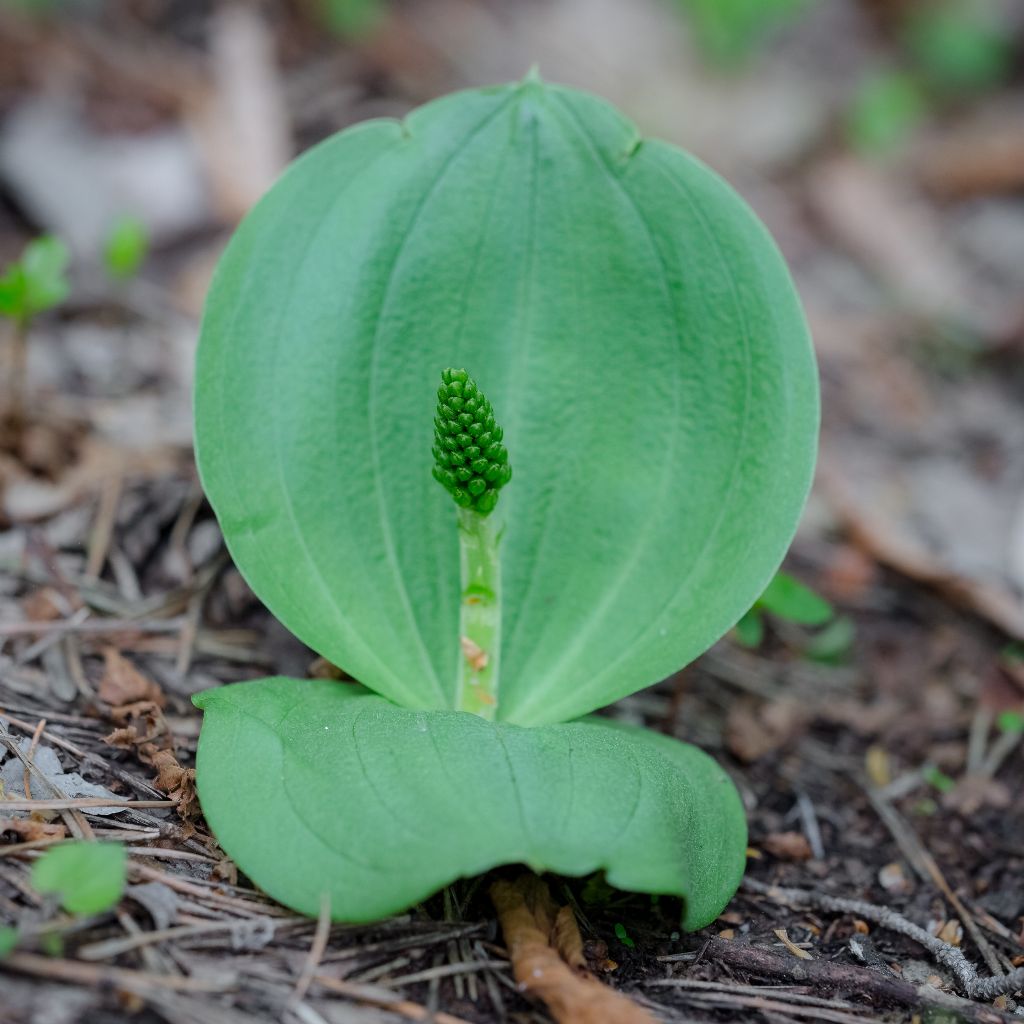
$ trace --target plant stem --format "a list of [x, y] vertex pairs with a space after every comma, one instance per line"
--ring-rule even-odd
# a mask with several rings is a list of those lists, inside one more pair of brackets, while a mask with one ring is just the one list
[[492, 720], [497, 716], [501, 629], [501, 596], [499, 546], [500, 534], [493, 516], [483, 516], [471, 509], [459, 508], [458, 513], [461, 576], [460, 651], [456, 695], [456, 708]]
[[25, 391], [27, 384], [27, 320], [20, 317], [14, 321], [10, 355], [10, 365], [8, 417], [11, 428], [17, 440], [23, 428], [25, 416]]

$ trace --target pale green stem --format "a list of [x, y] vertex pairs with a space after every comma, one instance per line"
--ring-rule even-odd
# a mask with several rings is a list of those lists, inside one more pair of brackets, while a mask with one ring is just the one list
[[499, 672], [501, 632], [501, 598], [499, 544], [500, 536], [494, 516], [482, 516], [474, 510], [460, 508], [458, 512], [461, 576], [461, 603], [459, 637], [460, 646], [456, 696], [456, 709], [477, 714], [488, 720], [495, 720], [498, 704]]

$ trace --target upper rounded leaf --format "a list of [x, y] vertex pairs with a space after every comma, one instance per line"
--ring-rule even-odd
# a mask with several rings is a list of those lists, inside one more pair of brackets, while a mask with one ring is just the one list
[[242, 224], [217, 271], [204, 322], [197, 375], [197, 450], [203, 480], [237, 563], [259, 596], [305, 642], [391, 700], [416, 708], [452, 706], [458, 656], [459, 563], [452, 501], [431, 477], [435, 381], [441, 368], [465, 365], [500, 412], [515, 481], [502, 492], [503, 650], [498, 717], [527, 725], [572, 718], [655, 681], [690, 661], [729, 628], [765, 589], [791, 538], [811, 480], [817, 429], [817, 377], [804, 318], [784, 263], [760, 222], [719, 177], [671, 145], [646, 141], [611, 107], [588, 94], [532, 82], [451, 96], [414, 112], [405, 122], [374, 121], [331, 138], [298, 161]]

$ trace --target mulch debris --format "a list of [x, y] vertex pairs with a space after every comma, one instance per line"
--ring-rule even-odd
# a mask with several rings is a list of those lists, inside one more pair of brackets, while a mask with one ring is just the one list
[[[43, 228], [89, 243], [98, 227], [71, 204], [41, 202], [32, 167], [63, 162], [68, 145], [131, 153], [143, 175], [178, 175], [171, 202], [150, 213], [155, 252], [139, 281], [113, 286], [83, 256], [73, 300], [32, 328], [27, 427], [0, 435], [0, 921], [19, 928], [21, 943], [0, 965], [0, 1023], [91, 1021], [329, 1024], [551, 1022], [515, 979], [488, 889], [510, 885], [515, 868], [460, 882], [404, 915], [366, 927], [300, 918], [251, 887], [208, 833], [195, 793], [194, 760], [201, 717], [189, 698], [208, 687], [270, 674], [338, 675], [271, 619], [231, 563], [197, 480], [189, 449], [190, 369], [202, 294], [229, 227], [278, 169], [284, 151], [366, 117], [399, 113], [441, 91], [519, 72], [535, 60], [650, 115], [645, 127], [677, 138], [729, 173], [773, 228], [794, 267], [817, 338], [824, 382], [823, 470], [787, 567], [836, 604], [838, 621], [815, 631], [772, 620], [765, 644], [751, 652], [728, 637], [689, 668], [605, 712], [695, 742], [720, 760], [739, 786], [750, 817], [749, 879], [715, 925], [681, 935], [677, 903], [613, 891], [593, 880], [547, 879], [554, 904], [574, 909], [581, 962], [657, 1021], [1019, 1021], [1024, 983], [1024, 740], [1004, 716], [1024, 710], [1024, 352], [1021, 67], [1003, 88], [943, 111], [901, 159], [877, 164], [847, 153], [835, 131], [834, 89], [893, 42], [856, 0], [824, 5], [732, 87], [665, 52], [668, 10], [617, 4], [587, 21], [590, 45], [607, 57], [583, 72], [564, 41], [586, 4], [562, 0], [545, 5], [439, 0], [395, 4], [375, 35], [338, 43], [313, 25], [309, 6], [280, 0], [246, 9], [230, 39], [206, 0], [113, 0], [91, 12], [37, 21], [0, 9], [0, 138], [15, 123], [17, 148], [0, 146], [0, 264]], [[73, 918], [28, 883], [33, 859], [67, 837], [123, 842], [129, 847], [127, 894], [113, 912]], [[227, 147], [207, 127], [214, 112], [227, 110], [256, 137]], [[109, 165], [94, 160], [92, 188], [110, 200]], [[75, 136], [46, 134], [75, 100]], [[766, 119], [759, 74], [769, 95], [794, 100]], [[685, 96], [687, 136], [668, 97]]]

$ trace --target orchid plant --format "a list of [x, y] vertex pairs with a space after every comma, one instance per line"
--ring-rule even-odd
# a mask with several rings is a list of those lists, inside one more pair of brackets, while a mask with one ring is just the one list
[[335, 920], [367, 921], [404, 909], [456, 879], [511, 862], [573, 876], [602, 870], [614, 887], [681, 897], [684, 927], [699, 928], [719, 914], [743, 876], [747, 829], [740, 797], [723, 769], [694, 746], [592, 712], [677, 671], [731, 628], [765, 590], [789, 545], [812, 478], [818, 422], [817, 377], [807, 327], [786, 266], [763, 225], [721, 178], [672, 145], [641, 139], [634, 126], [603, 100], [530, 77], [520, 83], [459, 93], [426, 105], [403, 121], [373, 120], [330, 138], [297, 161], [241, 225], [217, 270], [204, 319], [197, 368], [196, 443], [202, 480], [236, 563], [259, 597], [295, 635], [359, 682], [269, 678], [210, 690], [195, 699], [205, 714], [197, 761], [199, 797], [223, 849], [256, 884], [288, 906], [316, 915], [327, 902]]

